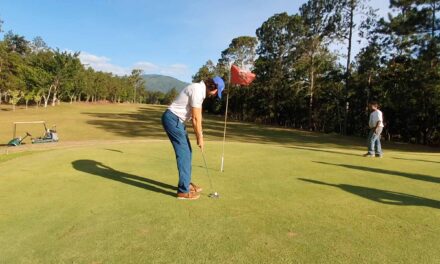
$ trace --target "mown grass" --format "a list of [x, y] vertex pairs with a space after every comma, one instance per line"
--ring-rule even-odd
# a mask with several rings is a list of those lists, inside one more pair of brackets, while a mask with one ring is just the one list
[[[166, 141], [159, 122], [162, 107], [151, 106], [79, 105], [63, 105], [57, 108], [0, 113], [0, 137], [9, 132], [2, 126], [16, 119], [41, 118], [57, 124], [62, 140], [71, 142], [84, 141], [94, 143], [36, 152], [2, 162], [0, 158], [0, 263], [440, 263], [440, 156], [434, 149], [389, 144], [384, 159], [367, 159], [360, 156], [364, 152], [362, 139], [348, 138], [246, 124], [232, 123], [229, 132], [224, 173], [219, 172], [221, 149], [221, 118], [207, 117], [206, 124], [208, 166], [215, 186], [210, 189], [200, 153], [194, 148], [193, 178], [206, 189], [201, 199], [193, 202], [177, 201], [174, 197], [177, 170], [171, 145]], [[214, 200], [206, 196], [210, 191], [218, 191], [222, 198]]]

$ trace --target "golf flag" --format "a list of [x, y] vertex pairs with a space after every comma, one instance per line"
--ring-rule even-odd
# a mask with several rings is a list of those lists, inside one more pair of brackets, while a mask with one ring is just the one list
[[[230, 84], [235, 85], [240, 85], [247, 86], [251, 84], [255, 79], [256, 75], [250, 71], [244, 70], [235, 65], [231, 65], [230, 76]], [[229, 95], [230, 93], [228, 91], [227, 96], [226, 102], [225, 117], [224, 127], [223, 142], [223, 147], [222, 154], [220, 171], [223, 172], [224, 170], [224, 157], [225, 151], [226, 131], [227, 125], [228, 109]]]
[[257, 76], [253, 73], [252, 72], [241, 69], [235, 65], [232, 65], [231, 68], [231, 76], [230, 83], [233, 84], [248, 86], [249, 85], [253, 82], [256, 77]]

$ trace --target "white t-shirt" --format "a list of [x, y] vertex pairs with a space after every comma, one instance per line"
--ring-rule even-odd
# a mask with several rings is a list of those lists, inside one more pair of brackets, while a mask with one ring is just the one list
[[193, 83], [184, 88], [181, 92], [173, 102], [168, 108], [171, 112], [178, 116], [181, 121], [184, 122], [190, 120], [192, 116], [192, 108], [201, 108], [204, 100], [206, 96], [206, 84], [202, 81], [199, 83]]
[[370, 128], [375, 128], [377, 124], [378, 121], [380, 121], [379, 127], [384, 127], [383, 120], [383, 115], [381, 111], [380, 110], [376, 110], [370, 114], [369, 125]]

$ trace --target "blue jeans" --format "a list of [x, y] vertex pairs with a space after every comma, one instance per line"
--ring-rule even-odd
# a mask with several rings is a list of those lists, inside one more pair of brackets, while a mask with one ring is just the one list
[[175, 153], [177, 162], [177, 166], [179, 175], [178, 190], [179, 193], [190, 193], [190, 188], [192, 164], [192, 150], [191, 146], [185, 126], [176, 115], [169, 110], [166, 110], [162, 117], [162, 124], [173, 146]]
[[377, 130], [377, 133], [375, 133], [375, 129], [371, 129], [368, 136], [367, 142], [368, 150], [368, 154], [373, 155], [379, 155], [381, 156], [383, 154], [381, 146], [381, 140], [380, 142], [382, 129], [380, 126]]

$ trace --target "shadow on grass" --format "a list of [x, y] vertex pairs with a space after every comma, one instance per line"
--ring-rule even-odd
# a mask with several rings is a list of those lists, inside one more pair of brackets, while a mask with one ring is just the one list
[[113, 152], [122, 153], [124, 152], [119, 150], [113, 149], [103, 149], [105, 150]]
[[[272, 144], [274, 143], [282, 145], [289, 144], [305, 144], [311, 146], [317, 146], [328, 143], [343, 146], [347, 148], [358, 145], [358, 139], [346, 137], [316, 133], [283, 128], [259, 125], [251, 123], [229, 121], [227, 131], [227, 140], [230, 141], [251, 143]], [[136, 112], [108, 113], [103, 113], [83, 112], [82, 114], [90, 116], [92, 119], [86, 122], [103, 130], [108, 131], [121, 136], [132, 137], [137, 137], [157, 139], [165, 139], [167, 138], [161, 124], [161, 117], [166, 108], [145, 106], [140, 108]], [[204, 114], [204, 121], [203, 126], [205, 135], [212, 140], [221, 140], [223, 136], [223, 131], [224, 125], [222, 117]], [[192, 133], [191, 129], [187, 130]]]
[[[319, 147], [331, 145], [336, 148], [362, 150], [365, 144], [365, 139], [356, 137], [344, 136], [312, 132], [287, 128], [262, 125], [246, 122], [236, 122], [233, 120], [229, 120], [227, 130], [227, 141], [266, 144], [278, 144], [283, 146], [294, 145], [299, 145], [309, 147]], [[92, 118], [87, 123], [103, 130], [111, 132], [117, 135], [132, 138], [166, 139], [166, 135], [161, 124], [161, 117], [166, 107], [145, 105], [140, 107], [136, 112], [104, 113], [88, 112], [81, 113]], [[224, 121], [224, 117], [207, 114], [204, 114], [204, 124], [203, 122], [204, 133], [209, 140], [221, 140], [223, 136]], [[388, 143], [384, 146], [388, 149], [397, 149], [401, 151], [411, 151], [418, 150], [421, 152], [434, 152], [434, 150], [419, 146], [403, 146], [391, 143]], [[347, 153], [338, 152], [334, 154], [351, 155]], [[192, 129], [187, 129], [191, 133]]]
[[[114, 169], [99, 162], [92, 160], [78, 160], [71, 162], [74, 169], [93, 175], [116, 181], [155, 192], [175, 197], [177, 189], [176, 187], [171, 185], [146, 178], [130, 174], [115, 170]], [[161, 189], [163, 188], [175, 191], [176, 192], [172, 192]]]
[[337, 164], [324, 162], [314, 161], [315, 163], [327, 165], [337, 166], [346, 168], [359, 170], [376, 173], [392, 175], [393, 176], [397, 176], [404, 177], [416, 180], [425, 181], [435, 183], [440, 183], [440, 178], [428, 175], [419, 174], [402, 172], [398, 171], [387, 170], [383, 169], [368, 167], [352, 165], [344, 164]]
[[301, 150], [310, 151], [327, 153], [341, 155], [354, 156], [358, 157], [362, 157], [362, 155], [358, 154], [344, 152], [338, 151], [330, 150], [319, 148], [304, 147], [296, 146], [289, 146], [288, 148], [296, 149]]
[[315, 184], [324, 185], [333, 187], [338, 188], [342, 190], [376, 202], [389, 205], [408, 206], [420, 206], [429, 207], [437, 209], [440, 209], [440, 201], [434, 200], [412, 195], [396, 192], [364, 187], [352, 185], [342, 184], [332, 184], [315, 180], [305, 179], [300, 178], [299, 180]]
[[87, 112], [81, 113], [95, 118], [86, 122], [105, 131], [109, 131], [115, 134], [130, 138], [136, 137], [141, 138], [163, 139], [167, 137], [161, 125], [161, 117], [162, 113], [161, 109], [142, 107], [137, 112], [127, 113], [128, 112], [120, 113], [91, 113]]
[[393, 157], [393, 159], [403, 160], [408, 161], [416, 161], [420, 162], [433, 163], [439, 163], [440, 165], [440, 162], [436, 161], [424, 160], [419, 159], [415, 159], [399, 158]]

